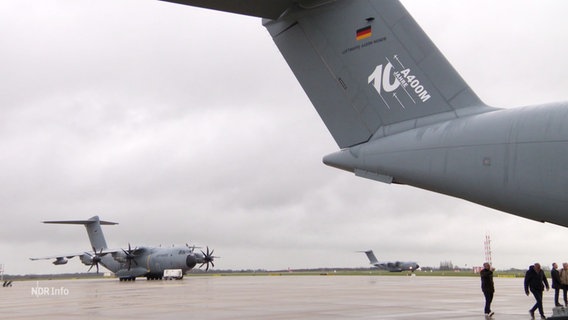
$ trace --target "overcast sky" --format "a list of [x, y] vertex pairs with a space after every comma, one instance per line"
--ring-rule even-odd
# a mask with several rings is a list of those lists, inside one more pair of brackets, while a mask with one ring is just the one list
[[[494, 266], [525, 268], [536, 260], [546, 265], [568, 260], [566, 228], [527, 220], [460, 200], [407, 186], [385, 185], [322, 165], [322, 157], [339, 149], [258, 19], [149, 0], [4, 0], [0, 2], [0, 249], [0, 260], [9, 274], [87, 271], [76, 258], [64, 266], [53, 266], [50, 261], [30, 262], [29, 257], [88, 250], [90, 246], [83, 226], [41, 224], [43, 220], [86, 219], [94, 215], [121, 224], [103, 227], [109, 246], [193, 244], [215, 248], [217, 269], [269, 269], [368, 266], [367, 258], [356, 250], [373, 249], [380, 260], [413, 260], [424, 266], [437, 266], [446, 259], [461, 267], [483, 264], [485, 234], [491, 234]], [[565, 19], [568, 2], [561, 0], [403, 0], [405, 6], [481, 98], [490, 105], [506, 108], [568, 99], [568, 25]]]

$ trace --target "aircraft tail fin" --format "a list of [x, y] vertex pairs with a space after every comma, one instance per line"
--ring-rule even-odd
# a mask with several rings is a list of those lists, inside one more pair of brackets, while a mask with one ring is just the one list
[[296, 8], [287, 12], [277, 20], [265, 20], [264, 24], [338, 145], [343, 148], [366, 142], [375, 134], [379, 137], [425, 125], [492, 110], [481, 101], [436, 47], [398, 0], [380, 0], [358, 1], [339, 0], [334, 2], [318, 1], [323, 4], [310, 9]]
[[43, 223], [50, 224], [75, 224], [84, 225], [87, 231], [91, 245], [96, 251], [107, 248], [106, 241], [100, 225], [114, 225], [119, 223], [106, 221], [101, 221], [98, 216], [94, 216], [86, 220], [76, 220], [54, 221], [43, 221]]
[[367, 256], [370, 262], [370, 264], [374, 265], [379, 264], [379, 262], [374, 254], [372, 250], [367, 250], [369, 251], [364, 251], [364, 252]]
[[381, 137], [439, 122], [495, 110], [485, 105], [459, 75], [398, 0], [183, 0], [162, 0], [166, 1], [264, 18], [263, 23], [338, 145], [345, 148], [364, 143], [375, 137]]

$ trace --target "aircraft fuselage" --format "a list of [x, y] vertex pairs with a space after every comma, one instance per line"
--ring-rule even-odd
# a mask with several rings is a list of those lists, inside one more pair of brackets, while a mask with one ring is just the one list
[[[162, 278], [161, 277], [165, 269], [181, 269], [184, 274], [193, 268], [202, 258], [202, 256], [186, 247], [177, 247], [165, 248], [156, 247], [152, 248], [142, 248], [143, 253], [137, 256], [130, 264], [130, 271], [128, 267], [129, 263], [125, 253], [121, 252], [112, 253], [101, 257], [100, 264], [120, 277], [127, 277], [133, 274], [150, 277]], [[90, 257], [87, 256], [85, 260], [81, 259], [85, 265], [91, 265]]]
[[448, 121], [409, 130], [379, 138], [372, 139], [366, 143], [339, 151], [323, 158], [328, 165], [353, 172], [357, 175], [385, 182], [405, 184], [457, 197], [534, 220], [568, 226], [568, 201], [566, 195], [568, 186], [568, 103], [510, 109], [499, 109], [495, 111]]

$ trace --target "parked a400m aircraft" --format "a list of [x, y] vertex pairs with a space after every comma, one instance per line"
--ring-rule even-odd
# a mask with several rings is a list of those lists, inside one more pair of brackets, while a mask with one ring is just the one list
[[398, 0], [163, 0], [172, 2], [259, 17], [315, 107], [341, 150], [324, 157], [324, 164], [351, 172], [358, 176], [386, 183], [405, 184], [457, 197], [533, 220], [568, 226], [568, 103], [561, 103], [509, 109], [491, 108], [482, 102], [435, 46]]
[[397, 272], [408, 271], [413, 272], [419, 268], [419, 265], [415, 262], [407, 261], [409, 262], [401, 261], [391, 261], [379, 262], [374, 253], [373, 250], [369, 250], [365, 251], [360, 251], [365, 253], [371, 265], [376, 268], [380, 270], [387, 270], [390, 272]]
[[56, 255], [38, 258], [29, 258], [33, 260], [41, 260], [56, 259], [52, 264], [59, 265], [66, 264], [72, 257], [79, 256], [82, 263], [88, 266], [90, 271], [94, 266], [99, 273], [99, 264], [111, 271], [121, 280], [135, 280], [136, 277], [145, 276], [148, 280], [161, 279], [165, 269], [181, 269], [183, 274], [199, 264], [206, 265], [206, 272], [209, 268], [209, 264], [214, 267], [214, 262], [213, 250], [209, 250], [197, 252], [194, 247], [187, 246], [169, 247], [137, 247], [133, 249], [129, 244], [128, 249], [108, 249], [101, 225], [115, 225], [115, 222], [101, 221], [97, 215], [87, 220], [59, 221], [43, 221], [49, 224], [78, 224], [86, 227], [92, 249], [92, 252], [86, 252]]

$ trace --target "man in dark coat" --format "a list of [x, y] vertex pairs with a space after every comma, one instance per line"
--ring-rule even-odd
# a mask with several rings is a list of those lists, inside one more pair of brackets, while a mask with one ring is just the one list
[[558, 266], [556, 262], [552, 264], [551, 275], [552, 283], [551, 287], [554, 289], [555, 295], [554, 293], [554, 298], [555, 306], [557, 307], [562, 306], [559, 302], [559, 292], [562, 287], [561, 283], [560, 274], [558, 270]]
[[544, 288], [546, 287], [546, 290], [549, 290], [549, 285], [545, 274], [541, 268], [540, 263], [535, 263], [532, 267], [531, 265], [525, 275], [524, 284], [525, 292], [528, 297], [530, 291], [533, 295], [536, 301], [535, 305], [529, 310], [532, 319], [536, 319], [534, 317], [535, 310], [538, 309], [542, 319], [546, 319], [543, 309], [543, 303], [542, 301]]
[[494, 293], [494, 289], [493, 274], [494, 268], [491, 268], [491, 265], [487, 262], [483, 264], [484, 268], [480, 271], [481, 283], [481, 288], [483, 293], [485, 297], [485, 305], [484, 312], [487, 319], [491, 318], [495, 314], [491, 310], [491, 304], [493, 299]]

